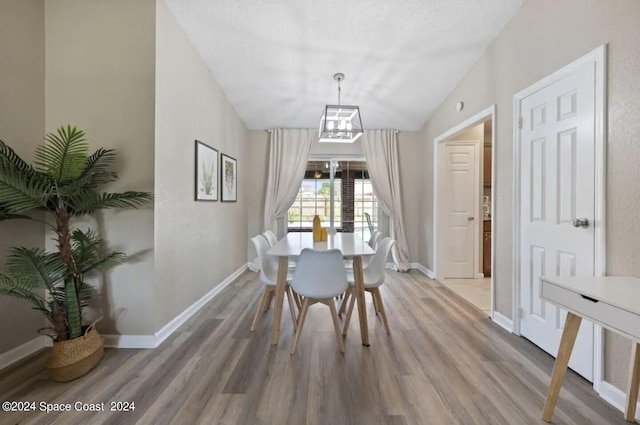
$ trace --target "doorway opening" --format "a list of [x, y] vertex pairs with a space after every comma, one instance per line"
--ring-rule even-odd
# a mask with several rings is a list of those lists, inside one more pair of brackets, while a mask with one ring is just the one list
[[493, 318], [495, 294], [493, 278], [495, 243], [494, 231], [495, 215], [494, 202], [495, 196], [495, 148], [495, 106], [493, 105], [438, 136], [434, 141], [434, 230], [433, 234], [434, 258], [434, 276], [443, 284], [489, 316]]

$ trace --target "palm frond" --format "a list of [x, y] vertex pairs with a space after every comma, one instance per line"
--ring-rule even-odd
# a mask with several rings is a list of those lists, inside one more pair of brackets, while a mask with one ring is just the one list
[[46, 142], [36, 148], [35, 155], [35, 163], [38, 167], [38, 170], [48, 175], [58, 184], [62, 184], [67, 181], [76, 179], [84, 172], [87, 162], [87, 157], [89, 153], [89, 145], [86, 140], [84, 131], [78, 129], [74, 126], [69, 125], [60, 127], [54, 132], [48, 133], [45, 138]]
[[73, 206], [73, 213], [76, 215], [90, 214], [99, 209], [112, 208], [137, 208], [145, 205], [149, 203], [153, 200], [153, 194], [146, 192], [129, 191], [121, 193], [105, 193], [99, 194], [87, 191], [72, 198], [69, 203]]
[[31, 220], [34, 218], [30, 216], [23, 214], [15, 214], [4, 210], [2, 204], [0, 204], [0, 221], [4, 220], [17, 219], [22, 219]]
[[8, 295], [31, 303], [33, 308], [44, 313], [46, 317], [50, 320], [50, 312], [47, 306], [47, 302], [39, 295], [33, 292], [33, 282], [26, 276], [16, 276], [10, 277], [6, 275], [0, 274], [0, 295]]
[[120, 264], [126, 259], [126, 254], [119, 252], [109, 252], [82, 263], [82, 266], [79, 265], [80, 273], [87, 273], [95, 269], [99, 269], [106, 268]]
[[0, 165], [0, 210], [8, 214], [22, 214], [34, 209], [39, 209], [45, 207], [52, 193], [52, 188], [50, 180], [44, 175], [33, 170], [26, 171], [15, 165], [9, 162]]
[[44, 287], [53, 293], [55, 287], [61, 283], [65, 275], [66, 267], [57, 253], [48, 253], [39, 248], [14, 247], [10, 249], [7, 261], [7, 266], [10, 272], [16, 275], [20, 275], [25, 276], [32, 280], [34, 287]]
[[70, 181], [60, 187], [60, 195], [69, 197], [72, 196], [82, 189], [94, 189], [101, 185], [109, 183], [118, 180], [118, 174], [107, 170], [115, 162], [115, 151], [101, 148], [88, 157], [86, 166], [81, 175], [76, 179]]
[[115, 150], [101, 148], [88, 157], [86, 168], [82, 175], [87, 175], [91, 176], [91, 181], [87, 187], [93, 188], [97, 186], [118, 180], [118, 174], [108, 170], [115, 163]]
[[26, 173], [29, 173], [34, 171], [32, 166], [21, 159], [19, 155], [16, 154], [14, 150], [7, 145], [0, 139], [0, 169], [1, 169], [8, 164], [12, 164], [14, 167], [19, 169]]
[[71, 234], [73, 257], [79, 274], [87, 273], [96, 268], [104, 268], [116, 265], [122, 263], [126, 257], [124, 253], [116, 252], [109, 252], [103, 239], [102, 240], [94, 230], [89, 229], [85, 232], [77, 229]]

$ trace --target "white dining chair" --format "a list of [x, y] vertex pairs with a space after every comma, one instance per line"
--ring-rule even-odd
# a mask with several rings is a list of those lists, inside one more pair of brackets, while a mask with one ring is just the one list
[[272, 247], [277, 244], [278, 240], [275, 234], [270, 230], [267, 230], [261, 234], [264, 236], [268, 243], [270, 247]]
[[375, 250], [376, 249], [376, 245], [379, 241], [381, 238], [381, 232], [376, 230], [376, 231], [373, 232], [368, 242], [368, 244], [371, 248]]
[[[387, 333], [391, 333], [380, 292], [379, 287], [385, 283], [385, 264], [390, 251], [396, 241], [386, 236], [380, 243], [371, 261], [363, 270], [364, 290], [372, 294], [374, 308], [377, 315], [381, 317]], [[343, 334], [346, 335], [356, 299], [353, 295], [355, 284], [355, 280], [352, 270], [348, 274], [349, 287], [347, 290], [340, 308], [340, 315], [344, 312], [348, 301], [349, 303], [348, 310], [343, 329]]]
[[[267, 241], [269, 245], [269, 247], [271, 247], [275, 246], [278, 242], [278, 240], [275, 234], [270, 230], [266, 230], [266, 231], [262, 233], [262, 235]], [[292, 272], [296, 265], [296, 261], [290, 259], [288, 262], [288, 267], [290, 272]]]
[[302, 307], [299, 316], [295, 338], [291, 350], [291, 354], [295, 354], [306, 317], [310, 306], [316, 303], [326, 304], [330, 310], [340, 351], [344, 353], [344, 344], [337, 314], [333, 298], [345, 292], [348, 287], [347, 274], [344, 265], [341, 251], [337, 249], [325, 250], [316, 250], [309, 248], [304, 248], [301, 253], [291, 283], [293, 290], [303, 297]]
[[[275, 294], [277, 280], [278, 262], [277, 257], [267, 255], [266, 251], [270, 248], [265, 238], [261, 234], [250, 239], [253, 245], [257, 254], [260, 268], [260, 279], [265, 285], [265, 287], [251, 326], [251, 331], [254, 331], [261, 316], [261, 313], [268, 311], [272, 299]], [[295, 330], [297, 325], [296, 314], [294, 304], [295, 299], [291, 291], [289, 284], [287, 284], [286, 293]], [[288, 273], [287, 278], [287, 283], [292, 278]]]

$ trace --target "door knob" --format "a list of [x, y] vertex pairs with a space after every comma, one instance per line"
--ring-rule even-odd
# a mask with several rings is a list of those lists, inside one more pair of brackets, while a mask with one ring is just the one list
[[572, 225], [575, 227], [584, 228], [588, 228], [589, 226], [589, 220], [585, 218], [580, 218], [576, 219], [573, 219], [572, 221]]
[[474, 219], [474, 217], [472, 216], [470, 216], [466, 219], [469, 221], [473, 221]]

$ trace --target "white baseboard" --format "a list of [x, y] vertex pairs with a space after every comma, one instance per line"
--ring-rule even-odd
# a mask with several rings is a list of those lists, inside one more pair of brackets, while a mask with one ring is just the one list
[[435, 279], [435, 274], [430, 270], [426, 268], [426, 267], [419, 263], [411, 263], [411, 268], [419, 270], [421, 272], [426, 276], [431, 279]]
[[167, 324], [155, 334], [155, 346], [157, 347], [192, 316], [203, 307], [203, 306], [217, 295], [237, 278], [249, 267], [249, 263], [243, 265], [210, 291]]
[[105, 339], [105, 346], [115, 348], [154, 348], [158, 346], [208, 302], [217, 295], [245, 271], [249, 268], [249, 263], [242, 266], [230, 275], [223, 281], [160, 329], [155, 335], [103, 335]]
[[156, 347], [154, 335], [128, 335], [109, 334], [103, 335], [104, 339], [104, 346], [110, 348], [154, 348]]
[[[599, 389], [600, 389], [599, 394], [601, 398], [602, 398], [620, 411], [624, 412], [626, 404], [626, 393], [608, 382], [603, 380], [600, 384]], [[640, 422], [640, 403], [637, 403], [635, 419]]]
[[44, 348], [52, 346], [52, 339], [46, 336], [42, 335], [27, 342], [4, 353], [0, 354], [0, 370], [4, 369], [29, 356]]
[[492, 314], [492, 320], [497, 324], [506, 330], [512, 333], [513, 333], [513, 320], [508, 318], [500, 313], [496, 311], [495, 310]]

